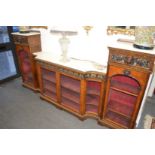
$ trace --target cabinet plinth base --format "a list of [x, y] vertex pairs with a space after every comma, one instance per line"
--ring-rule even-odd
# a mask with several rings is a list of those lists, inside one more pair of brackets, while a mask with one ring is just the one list
[[120, 126], [105, 119], [104, 120], [100, 119], [98, 120], [98, 124], [106, 126], [110, 128], [119, 129], [129, 129], [126, 127], [124, 127], [120, 125]]
[[85, 118], [83, 119], [91, 118], [97, 120], [99, 119], [99, 115], [98, 117], [97, 114], [89, 113], [85, 113], [83, 117]]
[[42, 99], [46, 101], [48, 101], [48, 103], [55, 105], [55, 107], [60, 109], [63, 110], [64, 110], [76, 116], [81, 120], [85, 120], [83, 119], [85, 118], [78, 113], [76, 113], [68, 108], [67, 108], [61, 104], [54, 101], [53, 101], [47, 97], [41, 94], [40, 97]]
[[29, 88], [30, 89], [37, 93], [38, 92], [40, 92], [40, 89], [38, 88], [33, 88], [35, 87], [28, 85], [30, 84], [22, 83], [23, 87]]

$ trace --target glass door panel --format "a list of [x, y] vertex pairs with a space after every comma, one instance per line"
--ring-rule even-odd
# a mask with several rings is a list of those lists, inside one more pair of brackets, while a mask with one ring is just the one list
[[13, 57], [11, 49], [10, 51], [8, 51], [0, 52], [0, 80], [4, 79], [11, 76], [16, 75], [17, 73], [14, 60]]
[[13, 40], [11, 34], [12, 31], [13, 33], [13, 27], [11, 26], [0, 26], [0, 82], [2, 82], [11, 78], [19, 76], [19, 70], [17, 64], [17, 59], [14, 48]]
[[0, 26], [0, 44], [5, 43], [6, 43], [10, 42], [10, 40], [8, 32], [7, 26]]
[[87, 81], [87, 85], [86, 98], [86, 113], [93, 113], [98, 114], [98, 110], [100, 99], [100, 98], [101, 82], [91, 81]]
[[68, 108], [74, 111], [79, 113], [80, 109], [80, 80], [76, 79], [74, 79], [70, 77], [63, 75], [61, 75], [61, 99], [62, 105], [63, 105]]
[[138, 94], [140, 93], [141, 87], [138, 81], [137, 80], [132, 78], [132, 77], [121, 75], [116, 75], [111, 78], [109, 95], [108, 99], [108, 103], [106, 113], [105, 118], [113, 122], [128, 128], [130, 125], [131, 119], [136, 105]]

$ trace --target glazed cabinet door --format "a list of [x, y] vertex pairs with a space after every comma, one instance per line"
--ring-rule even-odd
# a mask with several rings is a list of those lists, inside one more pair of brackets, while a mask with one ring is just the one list
[[97, 81], [88, 80], [87, 82], [86, 89], [86, 97], [85, 112], [88, 114], [92, 114], [98, 116], [100, 113], [100, 105], [101, 95], [102, 97], [101, 91], [102, 83]]
[[[103, 117], [105, 121], [109, 123], [112, 127], [121, 128], [133, 128], [134, 126], [137, 115], [144, 91], [146, 85], [147, 75], [147, 74], [123, 68], [120, 67], [118, 70], [118, 68], [114, 66], [110, 66], [109, 69], [107, 85], [106, 100], [105, 98], [104, 112]], [[141, 77], [141, 79], [138, 78]]]
[[29, 47], [27, 46], [16, 45], [16, 51], [18, 58], [19, 65], [23, 81], [25, 83], [33, 86], [34, 80], [34, 78], [32, 72], [32, 68], [33, 70], [31, 59], [32, 59], [30, 54], [29, 53]]
[[51, 70], [49, 70], [43, 67], [39, 68], [41, 69], [41, 79], [42, 85], [41, 90], [41, 94], [46, 97], [53, 101], [57, 102], [57, 98], [56, 87], [56, 72]]
[[75, 112], [80, 113], [80, 87], [81, 83], [80, 79], [73, 78], [65, 75], [61, 74], [60, 80], [61, 90], [61, 104], [67, 108]]

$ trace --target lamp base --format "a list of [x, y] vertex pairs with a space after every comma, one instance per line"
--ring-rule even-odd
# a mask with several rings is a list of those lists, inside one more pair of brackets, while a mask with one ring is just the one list
[[65, 63], [70, 61], [71, 60], [67, 57], [63, 57], [65, 56], [61, 55], [60, 62], [61, 62]]
[[134, 44], [133, 45], [134, 47], [140, 49], [149, 50], [151, 50], [155, 47], [149, 47], [140, 45]]
[[67, 55], [68, 51], [68, 46], [70, 42], [69, 38], [68, 38], [64, 35], [63, 34], [62, 38], [59, 39], [59, 41], [61, 48], [62, 52], [61, 59], [60, 61], [64, 63], [69, 61], [69, 59]]

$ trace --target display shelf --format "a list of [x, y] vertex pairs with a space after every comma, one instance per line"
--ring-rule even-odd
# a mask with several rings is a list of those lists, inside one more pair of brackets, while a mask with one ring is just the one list
[[95, 95], [89, 95], [91, 94], [88, 95], [87, 93], [86, 100], [86, 104], [93, 105], [94, 105], [98, 106], [100, 97]]
[[130, 77], [119, 75], [112, 77], [111, 80], [111, 87], [118, 89], [116, 90], [121, 90], [127, 93], [127, 92], [132, 94], [134, 95], [138, 95], [140, 91], [140, 86], [138, 82], [134, 79]]
[[130, 123], [130, 119], [129, 119], [125, 117], [121, 117], [123, 116], [111, 111], [107, 111], [106, 116], [105, 114], [105, 119], [107, 119], [113, 122], [114, 123], [121, 125], [125, 127], [129, 127]]
[[100, 82], [92, 81], [87, 81], [87, 94], [100, 95], [101, 83]]
[[61, 78], [61, 86], [65, 88], [69, 89], [76, 92], [80, 93], [80, 81], [78, 80], [76, 80], [72, 78], [65, 76], [62, 75]]
[[42, 78], [49, 81], [56, 83], [56, 76], [55, 72], [50, 71], [43, 69], [42, 70]]
[[61, 89], [61, 93], [62, 97], [64, 97], [68, 99], [73, 101], [74, 102], [78, 104], [80, 103], [80, 94], [70, 90], [71, 89], [67, 89], [63, 87]]
[[88, 89], [90, 90], [87, 90], [87, 94], [92, 95], [100, 96], [100, 91], [92, 89]]
[[135, 104], [137, 99], [137, 97], [130, 95], [129, 95], [125, 93], [121, 92], [111, 89], [110, 88], [109, 96], [109, 100], [114, 100], [118, 103], [120, 103], [120, 106], [125, 105], [132, 108]]
[[90, 113], [96, 113], [97, 115], [98, 111], [98, 107], [94, 105], [92, 105], [86, 104], [86, 113], [92, 112]]
[[100, 99], [101, 83], [102, 82], [92, 81], [87, 81], [87, 85], [86, 98], [86, 113], [93, 113], [97, 114], [98, 112], [98, 110]]
[[115, 112], [126, 117], [130, 118], [133, 112], [134, 106], [129, 106], [125, 104], [121, 104], [120, 102], [115, 101], [115, 99], [111, 100], [110, 100], [108, 104], [108, 110]]
[[52, 91], [47, 90], [49, 89], [44, 89], [43, 94], [44, 95], [51, 99], [56, 101], [57, 95], [56, 97], [56, 93]]
[[80, 108], [80, 104], [77, 103], [72, 101], [72, 100], [69, 99], [65, 97], [62, 97], [62, 101], [61, 99], [62, 105], [63, 105], [77, 112], [79, 112]]
[[137, 97], [139, 95], [131, 93], [127, 91], [114, 87], [110, 87], [111, 89], [124, 93], [128, 95], [131, 95]]
[[56, 83], [50, 82], [52, 81], [44, 80], [43, 81], [43, 89], [46, 89], [52, 92], [56, 93]]

